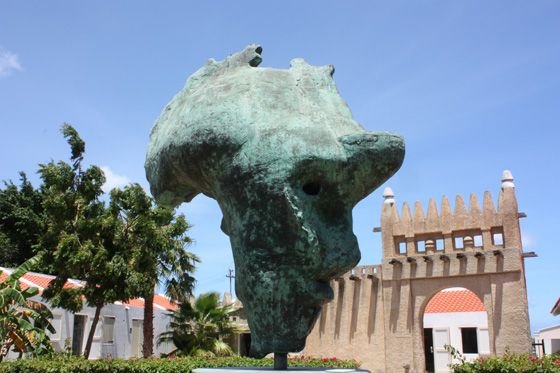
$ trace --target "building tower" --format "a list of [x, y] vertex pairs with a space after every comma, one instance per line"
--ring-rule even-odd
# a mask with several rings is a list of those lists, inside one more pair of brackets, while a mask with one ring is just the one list
[[530, 352], [531, 344], [524, 266], [524, 257], [528, 255], [522, 249], [519, 218], [524, 216], [518, 209], [513, 178], [509, 171], [504, 171], [496, 209], [489, 191], [484, 194], [481, 206], [476, 195], [471, 193], [468, 207], [461, 196], [456, 196], [453, 211], [448, 200], [444, 195], [439, 210], [433, 198], [429, 201], [426, 214], [421, 202], [416, 202], [413, 210], [404, 202], [400, 215], [397, 210], [394, 192], [389, 188], [385, 189], [381, 217], [381, 227], [373, 230], [382, 234], [382, 265], [359, 266], [331, 283], [334, 293], [334, 300], [323, 306], [320, 317], [308, 339], [305, 354], [357, 359], [374, 372], [423, 372], [425, 368], [423, 318], [424, 310], [430, 299], [443, 288], [462, 287], [473, 292], [483, 303], [488, 315], [488, 332], [491, 354], [503, 354], [507, 349], [513, 352]]

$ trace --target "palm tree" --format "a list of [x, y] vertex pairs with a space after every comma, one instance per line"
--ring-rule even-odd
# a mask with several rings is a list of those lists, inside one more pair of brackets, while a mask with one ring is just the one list
[[[188, 300], [194, 289], [195, 280], [192, 274], [195, 268], [195, 263], [199, 261], [198, 257], [192, 253], [184, 249], [184, 245], [191, 241], [186, 235], [184, 240], [178, 240], [170, 239], [170, 244], [160, 251], [156, 257], [157, 263], [156, 272], [157, 278], [164, 278], [164, 287], [166, 295], [174, 302], [188, 303]], [[155, 285], [145, 298], [144, 307], [144, 325], [143, 356], [146, 358], [153, 354], [153, 307]]]
[[44, 305], [28, 298], [38, 295], [38, 288], [32, 287], [22, 290], [20, 286], [19, 279], [35, 265], [40, 260], [40, 256], [35, 256], [25, 262], [13, 271], [0, 285], [0, 363], [12, 347], [22, 357], [23, 353], [30, 352], [36, 355], [52, 353], [53, 351], [49, 338], [44, 329], [46, 329], [55, 334], [55, 330], [49, 321], [52, 317], [50, 310]]
[[230, 315], [233, 310], [231, 305], [220, 305], [218, 293], [213, 292], [200, 295], [193, 303], [189, 302], [184, 302], [179, 305], [179, 309], [172, 314], [172, 320], [170, 324], [171, 331], [160, 334], [158, 344], [172, 341], [177, 348], [168, 355], [174, 355], [179, 354], [192, 356], [193, 355], [203, 355], [218, 356], [231, 355], [233, 352], [230, 346], [226, 344], [223, 340], [237, 331], [235, 327], [231, 324]]
[[137, 295], [144, 297], [143, 349], [143, 357], [150, 357], [153, 352], [153, 322], [154, 312], [153, 305], [155, 290], [162, 278], [166, 294], [174, 302], [184, 302], [190, 298], [195, 282], [193, 275], [195, 263], [200, 261], [197, 256], [185, 249], [192, 242], [186, 233], [190, 226], [183, 215], [176, 216], [175, 210], [165, 207], [155, 205], [153, 199], [147, 195], [139, 184], [132, 184], [121, 190], [115, 189], [111, 191], [111, 209], [116, 218], [120, 219], [120, 227], [117, 240], [123, 244], [129, 247], [131, 266], [136, 278], [135, 282], [138, 287]]

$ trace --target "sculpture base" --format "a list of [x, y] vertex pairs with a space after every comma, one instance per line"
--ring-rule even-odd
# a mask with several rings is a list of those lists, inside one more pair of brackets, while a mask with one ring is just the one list
[[225, 367], [221, 368], [201, 368], [193, 369], [191, 373], [255, 373], [272, 372], [307, 373], [370, 373], [370, 371], [361, 369], [341, 368], [297, 367], [290, 367], [286, 370], [275, 370], [271, 367]]

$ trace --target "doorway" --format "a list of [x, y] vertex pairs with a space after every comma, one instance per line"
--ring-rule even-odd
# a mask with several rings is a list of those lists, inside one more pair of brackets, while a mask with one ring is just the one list
[[433, 328], [424, 328], [424, 345], [425, 361], [426, 373], [434, 373], [434, 360], [433, 337]]
[[249, 356], [251, 340], [251, 334], [249, 333], [243, 333], [239, 335], [240, 340], [239, 341], [239, 355], [242, 356]]
[[466, 288], [454, 287], [441, 290], [433, 295], [426, 305], [423, 313], [425, 366], [428, 372], [441, 373], [451, 372], [449, 366], [452, 362], [450, 351], [451, 347], [458, 352], [465, 360], [470, 361], [490, 352], [489, 345], [488, 316], [484, 305], [478, 296]]
[[445, 373], [450, 372], [451, 356], [449, 352], [447, 351], [446, 346], [450, 345], [449, 328], [433, 328], [433, 354], [434, 372], [439, 373]]
[[73, 327], [72, 346], [72, 354], [78, 356], [82, 354], [83, 346], [83, 342], [85, 331], [87, 319], [86, 315], [75, 314], [74, 317]]

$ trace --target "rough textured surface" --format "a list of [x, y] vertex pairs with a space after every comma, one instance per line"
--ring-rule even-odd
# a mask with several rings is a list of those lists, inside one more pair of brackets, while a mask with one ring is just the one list
[[404, 145], [401, 137], [385, 133], [368, 133], [354, 121], [347, 106], [338, 93], [332, 78], [333, 66], [315, 67], [300, 59], [293, 60], [289, 70], [256, 67], [261, 61], [261, 47], [253, 45], [221, 62], [212, 60], [189, 78], [184, 89], [177, 94], [163, 111], [152, 130], [145, 169], [153, 194], [160, 202], [176, 205], [202, 193], [217, 200], [223, 213], [222, 230], [230, 237], [236, 268], [236, 293], [244, 305], [252, 334], [251, 355], [260, 357], [272, 352], [301, 351], [323, 304], [334, 297], [329, 280], [346, 272], [358, 263], [360, 255], [356, 238], [352, 231], [352, 207], [386, 180], [400, 167], [404, 156]]
[[[508, 350], [515, 353], [529, 353], [531, 349], [531, 338], [518, 207], [514, 189], [510, 180], [506, 180], [507, 184], [503, 183], [496, 210], [489, 192], [485, 193], [480, 206], [475, 195], [471, 195], [468, 209], [461, 197], [456, 198], [454, 211], [450, 210], [448, 198], [444, 197], [439, 210], [432, 199], [425, 210], [419, 203], [415, 208], [415, 213], [411, 213], [407, 203], [403, 204], [402, 213], [398, 213], [394, 199], [387, 204], [387, 195], [382, 207], [381, 228], [383, 251], [382, 265], [356, 267], [334, 282], [335, 299], [323, 307], [319, 321], [307, 340], [304, 356], [336, 356], [343, 359], [355, 359], [361, 362], [361, 366], [374, 372], [425, 372], [424, 325], [423, 319], [427, 303], [442, 289], [462, 286], [474, 293], [483, 304], [488, 317], [488, 329], [491, 353], [501, 355]], [[464, 249], [455, 249], [453, 237], [464, 237]], [[494, 232], [503, 232], [503, 243], [494, 242], [492, 237]], [[474, 246], [474, 240], [467, 240], [477, 235], [482, 236], [481, 247]], [[416, 248], [416, 241], [425, 241], [425, 251], [419, 252]], [[437, 239], [443, 239], [443, 249], [432, 246]], [[405, 241], [405, 250], [401, 252], [399, 243]], [[461, 351], [463, 346], [454, 346]]]

